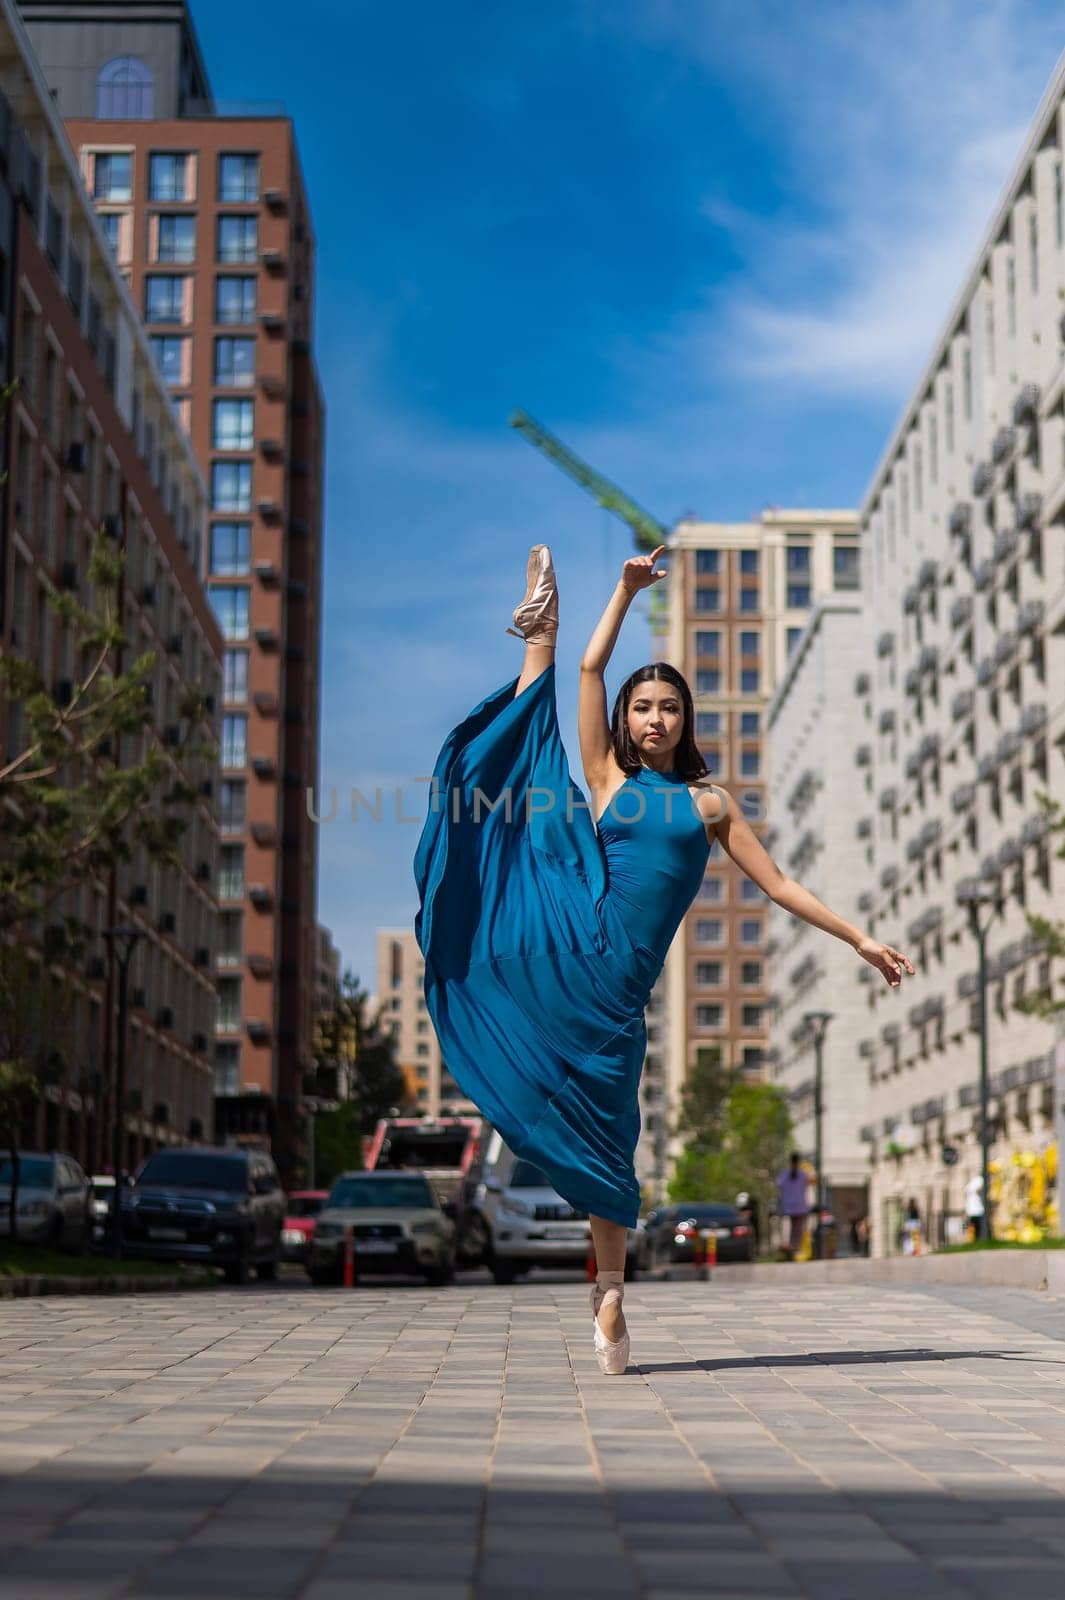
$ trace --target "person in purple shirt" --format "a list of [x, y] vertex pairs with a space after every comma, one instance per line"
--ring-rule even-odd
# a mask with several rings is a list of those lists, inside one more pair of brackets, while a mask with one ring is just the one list
[[783, 1246], [787, 1260], [793, 1260], [802, 1244], [809, 1209], [808, 1198], [809, 1179], [806, 1172], [801, 1169], [799, 1153], [791, 1152], [789, 1167], [780, 1172], [777, 1179], [779, 1195], [779, 1210], [782, 1217], [787, 1219], [789, 1226], [788, 1242]]

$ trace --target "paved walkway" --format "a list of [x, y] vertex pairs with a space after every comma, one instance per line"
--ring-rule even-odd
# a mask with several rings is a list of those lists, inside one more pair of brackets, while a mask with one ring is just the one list
[[258, 1288], [152, 1297], [6, 1302], [0, 1316], [0, 1600], [101, 1600], [128, 1596], [324, 1600], [540, 1600], [540, 1596], [866, 1600], [920, 1600], [1065, 1592], [1065, 1300], [1002, 1290], [966, 1294], [800, 1287], [789, 1304], [775, 1289], [729, 1287], [725, 1271], [711, 1284], [633, 1284], [627, 1298], [635, 1365], [624, 1378], [601, 1378], [593, 1359], [586, 1291], [576, 1283], [352, 1291]]

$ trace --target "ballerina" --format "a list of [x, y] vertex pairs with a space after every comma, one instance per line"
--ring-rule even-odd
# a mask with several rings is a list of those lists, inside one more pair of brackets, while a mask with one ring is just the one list
[[413, 861], [419, 900], [414, 932], [425, 960], [424, 993], [448, 1071], [516, 1153], [542, 1168], [564, 1200], [589, 1214], [598, 1272], [591, 1292], [594, 1350], [603, 1373], [624, 1373], [631, 1348], [622, 1308], [627, 1231], [637, 1220], [641, 1198], [633, 1160], [641, 1123], [637, 1091], [646, 1048], [645, 1008], [675, 933], [698, 890], [714, 839], [774, 903], [849, 944], [895, 988], [914, 967], [902, 953], [853, 927], [779, 869], [755, 835], [732, 795], [713, 781], [695, 743], [693, 698], [685, 678], [667, 662], [645, 665], [628, 675], [608, 715], [604, 672], [633, 597], [669, 574], [655, 565], [666, 546], [628, 560], [580, 661], [578, 729], [583, 770], [592, 806], [572, 780], [558, 725], [555, 692], [558, 591], [550, 549], [539, 543], [529, 551], [526, 594], [506, 631], [526, 641], [521, 673], [483, 699], [447, 736], [434, 767], [432, 801]]

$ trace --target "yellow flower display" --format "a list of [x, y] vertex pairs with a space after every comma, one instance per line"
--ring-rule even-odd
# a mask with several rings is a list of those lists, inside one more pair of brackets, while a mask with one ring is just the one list
[[996, 1209], [996, 1234], [1001, 1239], [1033, 1244], [1058, 1232], [1058, 1211], [1056, 1187], [1057, 1169], [1057, 1146], [1052, 1144], [1039, 1151], [1033, 1149], [1013, 1150], [1006, 1159], [989, 1163], [993, 1177], [989, 1192]]

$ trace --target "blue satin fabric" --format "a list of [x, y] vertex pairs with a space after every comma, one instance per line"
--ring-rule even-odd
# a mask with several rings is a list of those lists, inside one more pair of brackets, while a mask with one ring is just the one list
[[446, 738], [436, 762], [430, 806], [413, 862], [420, 903], [414, 931], [425, 960], [424, 993], [448, 1071], [516, 1153], [541, 1166], [561, 1195], [576, 1207], [626, 1226], [635, 1225], [641, 1197], [632, 1161], [640, 1128], [638, 1088], [646, 1047], [644, 1010], [674, 934], [701, 882], [709, 850], [705, 827], [682, 777], [643, 768], [625, 780], [596, 827], [586, 798], [572, 781], [558, 726], [554, 663], [515, 698], [516, 678], [484, 698]]

